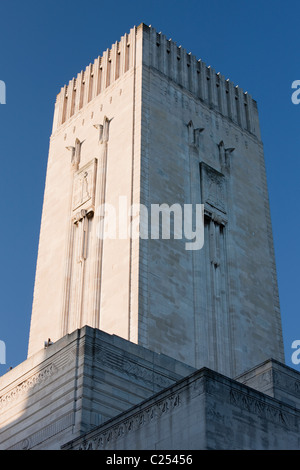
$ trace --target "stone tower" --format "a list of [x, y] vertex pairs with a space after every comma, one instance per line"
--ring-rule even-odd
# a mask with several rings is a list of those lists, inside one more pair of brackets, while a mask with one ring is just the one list
[[[162, 353], [196, 368], [205, 366], [232, 378], [270, 357], [284, 362], [278, 293], [264, 161], [256, 101], [247, 93], [151, 27], [142, 24], [123, 37], [66, 85], [57, 96], [49, 154], [39, 246], [28, 356], [38, 352], [49, 337], [53, 342], [86, 325], [123, 338], [157, 353]], [[154, 204], [204, 205], [204, 247], [187, 251], [184, 239], [170, 238], [133, 237], [131, 230], [138, 226], [142, 231], [145, 221], [139, 212], [129, 215], [130, 206], [142, 205], [149, 209]], [[106, 221], [99, 212], [104, 203], [116, 208], [117, 219], [128, 222], [129, 232], [119, 231], [116, 237], [104, 238], [101, 234]]]
[[239, 449], [299, 449], [300, 413], [300, 374], [283, 364], [283, 346], [266, 177], [256, 102], [246, 93], [151, 27], [142, 24], [132, 30], [61, 90], [56, 101], [50, 147], [41, 227], [28, 355], [27, 359], [0, 378], [0, 449], [21, 450], [89, 449], [102, 450], [154, 450]]

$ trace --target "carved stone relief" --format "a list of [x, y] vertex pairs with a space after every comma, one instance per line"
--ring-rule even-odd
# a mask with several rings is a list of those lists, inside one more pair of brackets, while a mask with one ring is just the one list
[[261, 400], [244, 393], [237, 390], [231, 389], [230, 392], [230, 400], [229, 400], [231, 404], [265, 419], [272, 422], [277, 423], [286, 427], [291, 428], [296, 427], [295, 418], [291, 414], [284, 411], [279, 407], [267, 404], [265, 401]]
[[202, 202], [204, 203], [206, 209], [212, 208], [222, 212], [222, 213], [226, 214], [226, 184], [224, 175], [208, 165], [203, 162], [200, 164], [201, 182]]
[[21, 383], [5, 394], [0, 397], [0, 409], [7, 405], [11, 405], [13, 401], [19, 399], [23, 394], [28, 393], [30, 389], [43, 382], [44, 382], [54, 374], [56, 370], [55, 366], [52, 364], [50, 364], [42, 370], [33, 375]]
[[96, 166], [96, 159], [94, 159], [86, 165], [75, 173], [74, 178], [73, 197], [72, 204], [72, 208], [73, 212], [80, 208], [81, 209], [88, 209], [94, 206], [95, 198], [95, 188]]
[[181, 405], [181, 396], [179, 392], [178, 394], [173, 394], [165, 398], [123, 421], [108, 429], [103, 431], [93, 438], [83, 441], [78, 448], [80, 450], [100, 450], [106, 448], [121, 437], [126, 435], [131, 432], [137, 430], [147, 424], [162, 417], [162, 415], [169, 413], [173, 410]]

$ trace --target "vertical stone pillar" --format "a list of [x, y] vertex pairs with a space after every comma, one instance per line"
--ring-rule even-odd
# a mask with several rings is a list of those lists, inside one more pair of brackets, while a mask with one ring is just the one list
[[96, 229], [95, 250], [93, 254], [94, 267], [93, 272], [94, 272], [93, 279], [93, 290], [92, 313], [91, 323], [93, 327], [98, 328], [100, 327], [100, 314], [101, 292], [103, 244], [104, 218], [104, 214], [100, 212], [104, 207], [105, 200], [106, 186], [107, 160], [109, 135], [109, 129], [110, 121], [105, 115], [102, 127], [101, 127], [99, 136], [100, 154], [97, 171], [95, 204], [97, 220], [97, 223], [100, 215], [101, 219]]

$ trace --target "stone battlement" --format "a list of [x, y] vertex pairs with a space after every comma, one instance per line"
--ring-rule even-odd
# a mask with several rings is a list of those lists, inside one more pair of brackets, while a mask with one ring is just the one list
[[256, 134], [254, 113], [257, 112], [257, 105], [250, 95], [232, 82], [199, 59], [171, 40], [161, 33], [157, 33], [156, 29], [143, 23], [137, 27], [134, 27], [118, 41], [113, 44], [111, 48], [106, 50], [101, 57], [96, 58], [93, 64], [90, 64], [66, 85], [61, 90], [57, 97], [54, 117], [53, 132], [61, 125], [133, 67], [136, 65], [136, 43], [138, 33], [143, 38], [144, 48], [142, 64], [156, 70], [166, 76], [171, 80], [188, 91], [206, 105], [232, 120], [237, 125], [251, 133]]
[[79, 72], [76, 78], [71, 79], [68, 84], [61, 88], [56, 100], [54, 121], [53, 126], [53, 131], [65, 122], [87, 104], [91, 101], [131, 68], [134, 63], [135, 43], [137, 27], [130, 29], [130, 33], [121, 37], [120, 41], [115, 42], [111, 48], [106, 50], [101, 57], [96, 58], [93, 64], [89, 64], [84, 71]]
[[144, 65], [148, 60], [148, 65], [162, 73], [191, 93], [211, 108], [230, 118], [231, 120], [244, 129], [255, 134], [253, 119], [253, 108], [257, 109], [256, 103], [248, 93], [243, 91], [240, 87], [236, 86], [229, 80], [199, 59], [190, 53], [170, 39], [168, 40], [164, 34], [157, 33], [155, 29], [144, 25], [144, 32], [147, 36], [149, 45], [148, 56], [143, 58]]

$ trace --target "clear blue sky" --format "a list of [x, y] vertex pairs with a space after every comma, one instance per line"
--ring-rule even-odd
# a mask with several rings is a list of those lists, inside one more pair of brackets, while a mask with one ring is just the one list
[[49, 142], [55, 98], [61, 87], [134, 26], [143, 22], [150, 24], [183, 47], [250, 93], [258, 102], [265, 153], [277, 265], [286, 359], [286, 364], [300, 371], [300, 365], [291, 364], [291, 342], [300, 340], [299, 281], [300, 251], [299, 247], [300, 219], [299, 211], [300, 191], [299, 131], [300, 107], [291, 103], [292, 81], [300, 79], [300, 30], [299, 26], [300, 3], [294, 1], [262, 0], [258, 1], [232, 0], [180, 1], [172, 0], [150, 1], [42, 0], [2, 0], [0, 4], [0, 80], [5, 81], [7, 88], [7, 105], [0, 105], [0, 145], [1, 167], [0, 201], [1, 205], [1, 251], [0, 274], [1, 299], [0, 310], [0, 340], [5, 341], [7, 350], [7, 365], [0, 365], [0, 374], [26, 359], [41, 213]]

